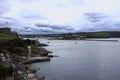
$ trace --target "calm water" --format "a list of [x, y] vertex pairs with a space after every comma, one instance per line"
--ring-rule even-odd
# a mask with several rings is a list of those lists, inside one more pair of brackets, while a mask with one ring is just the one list
[[[60, 56], [58, 57], [52, 58], [50, 62], [38, 63], [32, 64], [39, 68], [38, 73], [39, 74], [47, 77], [48, 79], [49, 80], [120, 80], [120, 42], [95, 41], [79, 41], [71, 40], [73, 41], [65, 40], [50, 40], [49, 43], [47, 43], [51, 46], [45, 47], [49, 50], [53, 52], [53, 54]], [[42, 40], [42, 41], [47, 42], [46, 40]]]

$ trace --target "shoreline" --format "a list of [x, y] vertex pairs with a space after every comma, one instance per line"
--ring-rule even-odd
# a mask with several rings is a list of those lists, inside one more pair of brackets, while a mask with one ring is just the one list
[[[38, 62], [46, 62], [46, 61], [50, 61], [50, 57], [48, 55], [49, 55], [49, 53], [53, 53], [51, 51], [48, 51], [47, 49], [44, 48], [44, 46], [48, 46], [47, 44], [41, 43], [38, 40], [34, 40], [36, 42], [37, 45], [35, 51], [33, 51], [33, 53], [31, 53], [32, 56], [29, 59], [28, 58], [25, 61], [22, 62], [25, 67], [26, 65], [29, 66], [30, 68], [33, 68], [33, 71], [35, 71], [35, 73], [32, 73], [32, 74], [30, 73], [31, 76], [33, 76], [33, 77], [36, 76], [37, 80], [47, 80], [44, 74], [44, 76], [40, 76], [40, 75], [36, 74], [37, 71], [37, 68], [35, 68], [35, 66], [31, 66], [32, 63], [38, 63]], [[28, 70], [25, 70], [29, 72]], [[36, 55], [35, 53], [37, 53]], [[30, 39], [31, 40], [31, 39]], [[33, 40], [32, 41], [33, 41]], [[34, 75], [34, 76], [33, 75]]]
[[99, 40], [95, 39], [86, 39], [83, 41], [108, 41], [115, 42], [119, 42], [119, 40], [105, 40], [97, 39]]
[[31, 57], [31, 58], [23, 62], [23, 64], [30, 64], [38, 62], [43, 62], [50, 61], [50, 58], [48, 57]]

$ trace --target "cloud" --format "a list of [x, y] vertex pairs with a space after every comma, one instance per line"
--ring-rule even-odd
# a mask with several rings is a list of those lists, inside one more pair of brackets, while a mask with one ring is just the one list
[[94, 13], [96, 12], [90, 13], [89, 12], [84, 14], [87, 20], [91, 22], [98, 22], [106, 18], [107, 16], [107, 15], [100, 13]]
[[[22, 32], [22, 31], [35, 33], [35, 31], [46, 33], [58, 32], [79, 31], [83, 31], [91, 29], [95, 30], [96, 29], [101, 29], [103, 30], [107, 28], [108, 29], [114, 29], [113, 25], [115, 26], [119, 26], [116, 28], [119, 28], [120, 14], [120, 4], [119, 6], [120, 1], [118, 0], [0, 0], [0, 23], [1, 27], [4, 26], [10, 26], [13, 30], [17, 30], [18, 32]], [[106, 21], [109, 24], [105, 24]], [[8, 22], [8, 24], [5, 23]], [[42, 24], [39, 24], [40, 22]], [[38, 24], [36, 24], [37, 22]], [[69, 25], [71, 26], [68, 26]], [[102, 26], [104, 27], [101, 27]], [[106, 26], [108, 27], [105, 27]]]
[[36, 26], [41, 30], [42, 29], [46, 29], [44, 30], [50, 29], [48, 30], [52, 32], [56, 33], [54, 32], [58, 33], [59, 32], [60, 33], [61, 32], [65, 33], [74, 31], [73, 27], [72, 29], [71, 26], [64, 26], [56, 25], [52, 25], [44, 24], [36, 23], [35, 26]]
[[22, 18], [34, 20], [37, 19], [46, 19], [46, 17], [41, 14], [39, 14], [37, 13], [24, 10], [23, 11], [22, 10], [20, 14]]
[[[9, 0], [0, 0], [0, 16], [4, 13], [5, 13], [9, 11], [9, 3], [7, 1]], [[6, 7], [6, 5], [7, 5], [7, 6]]]

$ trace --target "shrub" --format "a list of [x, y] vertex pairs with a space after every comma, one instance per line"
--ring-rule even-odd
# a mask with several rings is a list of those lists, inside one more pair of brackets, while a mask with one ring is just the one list
[[12, 52], [17, 53], [21, 52], [25, 52], [27, 50], [25, 48], [21, 47], [13, 47]]
[[12, 76], [13, 68], [12, 67], [8, 67], [8, 68], [1, 65], [0, 66], [0, 78], [3, 77]]

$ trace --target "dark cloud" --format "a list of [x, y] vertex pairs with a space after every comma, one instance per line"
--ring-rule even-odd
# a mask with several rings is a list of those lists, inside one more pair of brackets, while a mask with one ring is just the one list
[[91, 26], [93, 27], [87, 28], [83, 31], [89, 31], [89, 32], [93, 31], [91, 32], [98, 31], [120, 31], [120, 21], [108, 20], [107, 21], [99, 22], [93, 25]]
[[50, 27], [50, 25], [44, 24], [40, 24], [36, 23], [35, 26], [40, 27]]
[[92, 12], [94, 13], [84, 13], [85, 16], [88, 21], [93, 22], [99, 22], [103, 19], [107, 17], [107, 15], [100, 13], [96, 13]]
[[50, 28], [54, 30], [62, 30], [73, 31], [74, 29], [69, 26], [64, 26], [54, 25], [42, 24], [37, 24], [39, 23], [35, 24], [35, 26], [40, 27], [46, 27]]
[[46, 28], [47, 29], [37, 28], [32, 28], [31, 26], [27, 26], [29, 27], [26, 27], [22, 29], [18, 29], [19, 34], [50, 34], [55, 32], [52, 30], [50, 30]]

